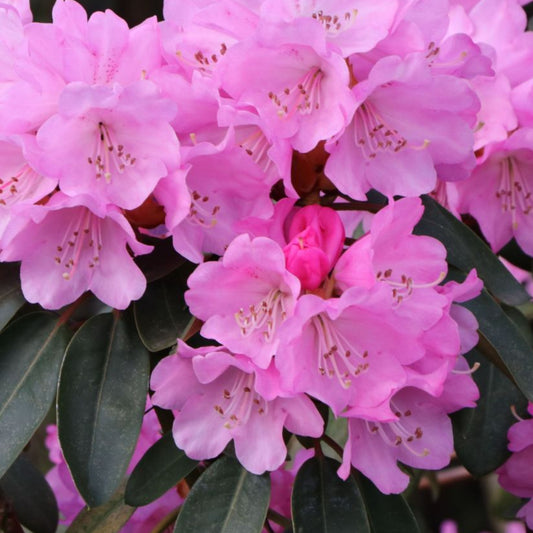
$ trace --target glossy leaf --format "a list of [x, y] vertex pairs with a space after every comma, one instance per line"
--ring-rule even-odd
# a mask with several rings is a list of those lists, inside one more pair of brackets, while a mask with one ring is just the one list
[[476, 268], [478, 275], [484, 282], [486, 287], [499, 299], [509, 305], [519, 305], [529, 300], [528, 294], [485, 243], [469, 228], [431, 198], [426, 196], [422, 198], [426, 210], [421, 220], [415, 228], [414, 233], [428, 235], [436, 238], [443, 243], [447, 250], [447, 261], [464, 272], [469, 272], [472, 268]]
[[122, 527], [128, 520], [136, 509], [124, 503], [124, 489], [125, 483], [123, 483], [109, 501], [100, 506], [89, 509], [85, 508], [79, 513], [68, 528], [66, 533], [114, 533], [119, 532]]
[[148, 285], [145, 293], [140, 300], [134, 303], [135, 320], [140, 337], [147, 348], [153, 352], [159, 351], [169, 347], [176, 343], [176, 339], [182, 336], [194, 319], [189, 312], [183, 296], [186, 286], [186, 280], [191, 269], [186, 267], [175, 270], [171, 275], [153, 282]]
[[330, 458], [322, 456], [312, 458], [305, 462], [298, 472], [293, 486], [292, 503], [293, 528], [296, 533], [351, 533], [355, 531], [359, 533], [371, 533], [370, 526], [362, 497], [354, 479], [351, 475], [346, 481], [341, 480], [336, 473], [340, 463]]
[[125, 500], [129, 505], [136, 506], [145, 505], [157, 499], [175, 485], [192, 471], [197, 466], [198, 462], [187, 457], [183, 451], [177, 448], [171, 433], [167, 433], [148, 450], [136, 466], [131, 474], [126, 487]]
[[19, 271], [19, 265], [14, 263], [4, 263], [0, 265], [0, 330], [4, 328], [9, 321], [21, 306], [26, 302], [21, 290]]
[[419, 533], [419, 528], [415, 517], [409, 506], [402, 495], [396, 494], [385, 495], [380, 492], [371, 481], [362, 475], [357, 475], [357, 482], [364, 500], [366, 512], [369, 520], [372, 533]]
[[186, 500], [178, 517], [174, 533], [189, 533], [193, 532], [212, 533], [261, 533], [266, 516], [270, 497], [270, 479], [268, 474], [259, 476], [250, 473], [243, 468], [237, 460], [227, 456], [223, 456], [207, 469], [194, 485]]
[[21, 454], [0, 480], [0, 489], [8, 500], [13, 508], [20, 523], [34, 533], [55, 533], [58, 522], [58, 510], [55, 495], [42, 474], [26, 457]]
[[516, 422], [511, 410], [511, 406], [515, 406], [519, 411], [525, 412], [527, 400], [506, 376], [501, 373], [494, 365], [487, 361], [479, 351], [474, 349], [467, 356], [470, 366], [479, 361], [480, 366], [472, 376], [480, 391], [480, 398], [475, 409], [464, 409], [453, 415], [455, 448], [459, 458], [464, 466], [475, 476], [481, 476], [493, 471], [505, 461], [509, 454], [507, 447], [507, 432], [510, 426]]
[[1, 333], [0, 338], [0, 477], [4, 474], [17, 457], [43, 420], [51, 405], [55, 395], [59, 370], [69, 335], [64, 327], [58, 325], [57, 319], [54, 315], [45, 313], [32, 313], [17, 320]]
[[61, 372], [58, 395], [58, 432], [63, 452], [79, 491], [89, 506], [101, 505], [110, 498], [122, 480], [129, 463], [138, 438], [146, 401], [149, 367], [148, 353], [142, 344], [129, 317], [114, 313], [95, 316], [86, 322], [78, 331], [69, 344]]
[[479, 297], [461, 304], [474, 313], [479, 323], [479, 330], [482, 336], [480, 346], [487, 344], [487, 349], [483, 349], [496, 365], [502, 365], [502, 370], [510, 375], [523, 394], [529, 399], [533, 401], [533, 350], [517, 325], [513, 321], [487, 292], [483, 290]]

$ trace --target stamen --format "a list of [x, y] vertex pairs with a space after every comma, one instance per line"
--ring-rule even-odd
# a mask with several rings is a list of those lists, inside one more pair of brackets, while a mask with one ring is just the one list
[[360, 353], [334, 325], [330, 319], [322, 313], [312, 318], [312, 322], [317, 334], [318, 364], [318, 371], [321, 375], [331, 378], [335, 377], [341, 386], [346, 389], [350, 387], [352, 383], [352, 379], [367, 371], [369, 367], [368, 356], [368, 351]]
[[191, 204], [189, 210], [189, 221], [205, 228], [213, 228], [217, 223], [217, 219], [216, 217], [220, 210], [220, 205], [216, 205], [212, 207], [208, 207], [208, 203], [210, 199], [209, 196], [200, 194], [197, 190], [193, 190], [190, 195], [191, 199]]
[[504, 159], [500, 162], [500, 168], [501, 170], [499, 188], [496, 192], [496, 197], [501, 200], [502, 212], [511, 212], [513, 230], [517, 228], [518, 224], [516, 213], [517, 208], [521, 210], [524, 215], [528, 215], [531, 211], [533, 207], [532, 197], [527, 182], [520, 169], [515, 158], [511, 156]]
[[91, 269], [96, 267], [99, 263], [100, 259], [99, 254], [102, 247], [101, 228], [98, 220], [87, 208], [81, 208], [77, 217], [73, 217], [70, 221], [61, 241], [56, 245], [57, 255], [53, 258], [55, 265], [64, 269], [61, 275], [63, 279], [67, 281], [73, 278], [82, 260], [88, 261], [86, 266]]
[[356, 143], [361, 149], [365, 158], [370, 160], [375, 158], [380, 151], [398, 152], [406, 147], [417, 150], [425, 149], [429, 145], [430, 141], [426, 140], [420, 145], [411, 145], [396, 129], [389, 127], [379, 113], [371, 103], [367, 101], [357, 109], [354, 122], [355, 126], [355, 139]]
[[268, 404], [260, 395], [256, 393], [254, 388], [255, 376], [241, 371], [235, 371], [235, 377], [231, 389], [223, 389], [221, 398], [218, 399], [221, 401], [213, 406], [215, 410], [221, 417], [224, 421], [224, 427], [227, 429], [233, 429], [238, 426], [245, 425], [255, 409], [258, 414], [262, 415], [268, 413]]
[[482, 365], [478, 362], [475, 362], [472, 367], [467, 370], [460, 370], [454, 369], [453, 368], [452, 373], [462, 375], [470, 375], [477, 371], [480, 367]]
[[107, 183], [110, 183], [112, 178], [115, 173], [122, 174], [127, 166], [133, 166], [137, 160], [130, 153], [126, 153], [122, 144], [114, 145], [109, 129], [103, 122], [98, 122], [98, 134], [95, 147], [92, 154], [88, 156], [87, 160], [88, 164], [95, 167], [97, 180], [104, 176]]
[[398, 305], [412, 294], [414, 289], [419, 289], [430, 288], [438, 285], [446, 278], [446, 273], [442, 271], [440, 272], [438, 277], [433, 281], [426, 283], [415, 283], [411, 277], [403, 274], [399, 277], [399, 281], [392, 280], [393, 270], [389, 269], [384, 272], [378, 271], [375, 278], [379, 281], [383, 281], [393, 288], [392, 291], [392, 295]]
[[324, 74], [319, 67], [313, 67], [301, 78], [296, 83], [292, 88], [287, 87], [277, 94], [269, 91], [268, 96], [276, 108], [278, 108], [277, 113], [280, 118], [291, 117], [296, 111], [303, 115], [308, 114], [320, 108], [320, 87]]
[[252, 304], [248, 307], [248, 313], [242, 307], [235, 315], [235, 319], [243, 337], [247, 337], [256, 331], [261, 331], [266, 342], [271, 342], [274, 340], [276, 331], [279, 326], [285, 319], [287, 315], [284, 295], [279, 289], [275, 288], [270, 290], [266, 297], [258, 303]]

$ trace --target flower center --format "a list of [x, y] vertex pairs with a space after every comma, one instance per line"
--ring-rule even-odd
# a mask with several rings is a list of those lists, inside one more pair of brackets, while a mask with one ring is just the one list
[[95, 147], [92, 154], [87, 158], [88, 164], [95, 167], [96, 173], [96, 178], [99, 179], [103, 176], [109, 184], [114, 173], [122, 174], [127, 166], [133, 166], [137, 160], [129, 153], [125, 152], [124, 146], [120, 144], [115, 145], [108, 127], [102, 122], [98, 122], [98, 134]]
[[63, 279], [68, 281], [72, 278], [76, 271], [82, 258], [88, 261], [88, 267], [91, 269], [99, 265], [99, 255], [102, 248], [101, 226], [98, 219], [92, 215], [90, 211], [85, 208], [80, 208], [78, 216], [72, 218], [68, 227], [63, 236], [63, 240], [56, 246], [57, 255], [54, 258], [55, 263], [65, 271], [62, 274]]
[[503, 212], [511, 212], [513, 229], [516, 229], [518, 224], [516, 216], [516, 212], [517, 208], [521, 210], [524, 215], [528, 215], [533, 207], [531, 195], [527, 182], [522, 173], [514, 157], [507, 157], [500, 162], [500, 170], [501, 168], [499, 187], [496, 193], [496, 197], [500, 199]]
[[270, 149], [271, 145], [261, 129], [255, 126], [250, 134], [240, 141], [239, 146], [245, 150], [245, 151], [266, 175], [272, 166], [272, 161], [268, 154], [268, 150]]
[[191, 204], [189, 210], [189, 221], [205, 228], [213, 228], [217, 223], [216, 216], [220, 210], [220, 206], [216, 205], [212, 207], [209, 206], [209, 196], [200, 194], [198, 191], [194, 190], [190, 192]]
[[346, 389], [350, 387], [352, 382], [352, 378], [358, 376], [368, 370], [369, 366], [367, 350], [361, 353], [351, 345], [348, 339], [335, 327], [330, 319], [323, 314], [319, 314], [311, 319], [317, 333], [318, 355], [318, 370], [321, 375], [330, 378], [336, 378], [342, 387]]
[[235, 319], [243, 337], [248, 337], [254, 332], [260, 330], [266, 342], [272, 342], [275, 336], [276, 329], [285, 319], [287, 315], [285, 305], [284, 297], [282, 291], [276, 288], [271, 290], [260, 302], [249, 306], [247, 312], [241, 307], [235, 315]]
[[339, 15], [335, 14], [328, 14], [321, 9], [312, 13], [311, 17], [321, 23], [326, 31], [330, 36], [334, 36], [352, 26], [356, 18], [358, 11], [357, 9], [352, 9], [351, 11], [347, 11], [343, 14]]
[[387, 151], [395, 153], [406, 147], [414, 149], [425, 149], [428, 145], [430, 141], [426, 140], [419, 146], [408, 144], [408, 141], [395, 129], [388, 126], [373, 104], [367, 101], [357, 109], [354, 120], [355, 130], [355, 139], [356, 143], [361, 149], [365, 158], [370, 160], [375, 158], [379, 152]]
[[[376, 280], [388, 283], [392, 288], [392, 296], [397, 305], [412, 295], [414, 289], [418, 289], [431, 288], [438, 285], [444, 280], [446, 273], [441, 271], [438, 278], [433, 281], [426, 283], [415, 283], [411, 277], [404, 274], [399, 275], [401, 276], [393, 276], [393, 270], [390, 268], [384, 271], [378, 271], [376, 274]], [[394, 277], [397, 279], [392, 279]]]
[[321, 84], [324, 74], [319, 67], [313, 67], [302, 76], [292, 88], [286, 87], [279, 93], [268, 92], [268, 96], [276, 108], [278, 116], [282, 118], [290, 117], [296, 112], [303, 115], [311, 113], [320, 108], [320, 90]]
[[220, 402], [214, 405], [215, 411], [221, 416], [224, 421], [224, 427], [228, 429], [234, 429], [236, 426], [245, 425], [248, 421], [254, 410], [260, 415], [265, 414], [268, 410], [268, 404], [260, 395], [256, 393], [254, 388], [255, 376], [241, 371], [237, 371], [231, 388], [223, 388]]
[[15, 175], [4, 179], [0, 179], [0, 205], [5, 206], [9, 206], [28, 198], [32, 197], [41, 180], [41, 176], [37, 173], [28, 165], [24, 164]]
[[403, 412], [394, 405], [391, 400], [391, 407], [398, 419], [391, 422], [383, 423], [372, 421], [365, 421], [367, 429], [371, 434], [379, 436], [387, 445], [392, 447], [403, 446], [412, 454], [419, 457], [424, 457], [430, 454], [428, 449], [424, 448], [419, 452], [413, 445], [423, 437], [423, 431], [421, 427], [413, 424], [411, 420], [412, 412], [408, 409]]

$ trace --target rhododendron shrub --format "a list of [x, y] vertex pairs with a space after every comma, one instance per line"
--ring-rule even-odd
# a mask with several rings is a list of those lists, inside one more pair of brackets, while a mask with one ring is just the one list
[[[164, 0], [162, 21], [152, 17], [133, 27], [111, 10], [89, 14], [76, 0], [55, 0], [51, 22], [34, 21], [27, 0], [0, 1], [0, 485], [0, 530], [54, 533], [60, 523], [71, 532], [310, 532], [413, 533], [443, 529], [495, 530], [495, 523], [461, 524], [459, 515], [433, 509], [424, 499], [430, 487], [434, 494], [497, 472], [502, 490], [531, 499], [533, 370], [530, 285], [533, 250], [533, 125], [532, 121], [533, 45], [524, 8], [515, 0], [302, 0]], [[45, 445], [49, 454], [46, 478], [27, 458]], [[533, 527], [530, 501], [508, 511]], [[478, 515], [486, 508], [473, 499]]]

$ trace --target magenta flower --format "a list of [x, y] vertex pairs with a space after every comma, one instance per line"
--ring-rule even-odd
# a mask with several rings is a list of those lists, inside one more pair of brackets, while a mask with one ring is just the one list
[[281, 249], [274, 241], [264, 237], [252, 239], [246, 235], [240, 235], [232, 241], [221, 260], [217, 262], [207, 262], [199, 265], [188, 281], [189, 289], [185, 294], [185, 298], [192, 314], [205, 322], [201, 332], [204, 337], [215, 339], [235, 352], [248, 355], [258, 367], [267, 368], [279, 344], [278, 331], [281, 324], [292, 314], [295, 303], [300, 291], [300, 284], [297, 278], [285, 268], [285, 258]]
[[284, 427], [296, 434], [317, 437], [322, 433], [323, 421], [310, 399], [304, 395], [284, 395], [279, 385], [279, 375], [273, 365], [264, 370], [257, 368], [248, 357], [231, 354], [221, 347], [206, 347], [194, 350], [179, 340], [177, 354], [164, 358], [152, 372], [151, 387], [154, 391], [152, 399], [155, 404], [174, 411], [175, 417], [173, 432], [176, 445], [193, 459], [209, 459], [218, 456], [230, 441], [234, 441], [237, 458], [248, 471], [257, 474], [276, 469], [285, 461], [287, 452], [282, 433]]
[[345, 236], [344, 227], [340, 218], [333, 209], [316, 205], [310, 205], [298, 210], [291, 221], [288, 233], [288, 243], [283, 249], [286, 259], [288, 270], [297, 276], [302, 285], [302, 289], [315, 289], [319, 287], [337, 260], [342, 250]]
[[136, 254], [148, 253], [152, 248], [136, 241], [133, 231], [124, 217], [116, 208], [99, 206], [87, 197], [70, 198], [58, 192], [45, 206], [38, 205], [22, 206], [18, 209], [4, 235], [2, 252], [0, 258], [4, 261], [22, 261], [21, 270], [22, 290], [27, 301], [37, 303], [48, 309], [56, 309], [76, 300], [85, 290], [90, 290], [103, 302], [117, 309], [125, 309], [132, 300], [140, 298], [146, 288], [146, 279], [129, 254], [128, 247]]

